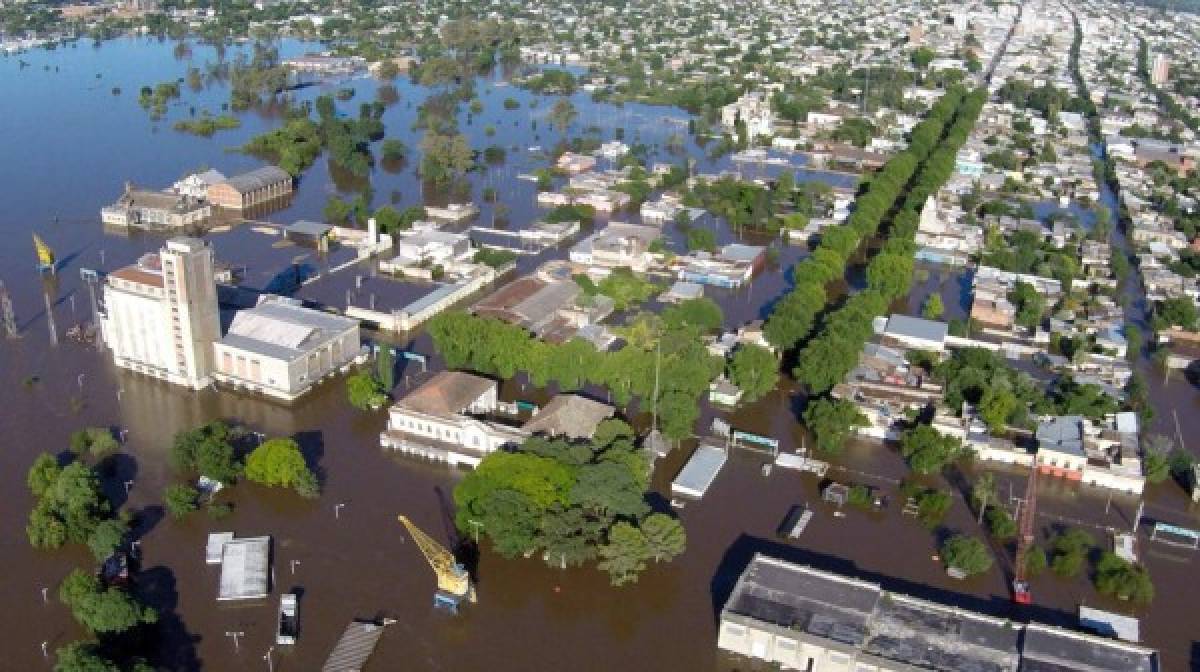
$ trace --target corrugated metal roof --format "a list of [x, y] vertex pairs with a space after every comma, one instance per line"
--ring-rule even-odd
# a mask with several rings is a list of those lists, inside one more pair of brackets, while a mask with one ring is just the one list
[[372, 623], [356, 622], [349, 623], [322, 668], [322, 672], [360, 672], [374, 651], [383, 632], [383, 626]]
[[263, 314], [252, 309], [236, 313], [230, 328], [230, 333], [282, 347], [296, 349], [313, 333], [314, 327], [297, 322], [279, 320], [275, 316]]
[[254, 308], [240, 311], [235, 315], [228, 332], [220, 342], [230, 347], [259, 353], [279, 359], [292, 359], [335, 338], [358, 324], [355, 320], [307, 308], [296, 301], [280, 297], [266, 297]]
[[290, 182], [292, 178], [289, 173], [275, 166], [266, 166], [230, 178], [224, 182], [239, 192], [244, 193], [282, 182]]

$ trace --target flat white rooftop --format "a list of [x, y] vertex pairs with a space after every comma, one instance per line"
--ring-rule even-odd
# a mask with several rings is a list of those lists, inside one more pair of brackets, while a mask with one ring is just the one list
[[715, 444], [702, 442], [674, 480], [671, 487], [672, 495], [682, 495], [699, 498], [705, 494], [714, 481], [728, 459], [726, 451], [720, 446]]
[[223, 548], [226, 543], [234, 539], [234, 533], [230, 532], [209, 533], [206, 548], [206, 564], [221, 564], [222, 560]]
[[265, 598], [268, 593], [268, 581], [270, 542], [270, 536], [263, 536], [231, 540], [224, 543], [222, 553], [220, 584], [218, 597], [219, 601]]

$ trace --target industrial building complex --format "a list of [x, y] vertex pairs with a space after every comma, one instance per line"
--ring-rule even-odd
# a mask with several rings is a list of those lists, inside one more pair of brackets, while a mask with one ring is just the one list
[[883, 590], [881, 585], [838, 575], [756, 554], [738, 580], [721, 613], [718, 646], [725, 650], [792, 669], [814, 672], [904, 672], [916, 669], [985, 672], [1051, 671], [1058, 672], [1159, 672], [1157, 653], [1140, 646], [1037, 624], [1020, 624]]

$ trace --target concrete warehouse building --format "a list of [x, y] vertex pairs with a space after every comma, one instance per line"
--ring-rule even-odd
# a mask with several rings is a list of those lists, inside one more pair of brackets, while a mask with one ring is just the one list
[[358, 321], [303, 307], [300, 301], [278, 296], [266, 296], [253, 308], [236, 313], [226, 335], [213, 345], [216, 367], [214, 376], [220, 382], [287, 401], [294, 400], [309, 390], [319, 380], [342, 369], [362, 356]]
[[243, 210], [291, 194], [293, 190], [293, 180], [290, 174], [275, 166], [267, 166], [229, 178], [223, 182], [211, 185], [208, 189], [208, 199], [211, 204], [228, 209]]
[[718, 646], [725, 650], [806, 672], [905, 672], [918, 669], [951, 672], [1159, 672], [1157, 652], [1136, 645], [1037, 624], [1023, 624], [885, 591], [881, 586], [756, 554], [739, 579], [721, 613]]
[[212, 382], [212, 343], [221, 335], [211, 246], [199, 239], [180, 237], [168, 240], [158, 254], [144, 255], [138, 263], [112, 272], [105, 279], [100, 324], [105, 343], [110, 346], [116, 366], [146, 374], [195, 389], [206, 387]]

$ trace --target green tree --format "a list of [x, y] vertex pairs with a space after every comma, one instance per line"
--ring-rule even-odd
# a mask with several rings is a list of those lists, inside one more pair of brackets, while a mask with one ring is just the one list
[[93, 642], [79, 641], [70, 644], [55, 651], [56, 660], [53, 672], [121, 672], [120, 667], [101, 654], [97, 645]]
[[933, 292], [928, 296], [922, 308], [922, 316], [927, 319], [933, 320], [937, 320], [941, 318], [944, 312], [944, 306], [940, 293]]
[[386, 343], [380, 343], [376, 360], [376, 378], [380, 384], [385, 393], [391, 391], [395, 385], [395, 358], [394, 351], [391, 345]]
[[566, 97], [557, 99], [548, 116], [549, 121], [563, 133], [565, 134], [569, 126], [578, 115], [576, 108], [570, 100]]
[[609, 574], [612, 585], [619, 586], [637, 582], [639, 573], [645, 569], [647, 560], [650, 556], [651, 550], [643, 532], [628, 522], [622, 521], [617, 523], [610, 529], [607, 543], [599, 547], [598, 552], [601, 560], [598, 566]]
[[1085, 531], [1075, 528], [1071, 528], [1060, 535], [1055, 540], [1053, 547], [1053, 556], [1051, 560], [1051, 567], [1055, 574], [1064, 578], [1074, 578], [1082, 570], [1087, 558], [1088, 553], [1095, 543], [1093, 537]]
[[911, 55], [911, 62], [918, 70], [925, 70], [936, 56], [936, 52], [927, 47], [918, 47]]
[[779, 363], [771, 351], [755, 344], [742, 344], [735, 351], [729, 363], [729, 373], [731, 381], [743, 392], [744, 399], [749, 402], [755, 401], [775, 388], [779, 378]]
[[941, 556], [947, 567], [959, 569], [968, 575], [975, 575], [985, 572], [991, 568], [993, 560], [986, 546], [976, 538], [961, 534], [950, 537], [943, 545], [941, 551]]
[[1161, 330], [1166, 327], [1174, 325], [1190, 330], [1195, 329], [1197, 322], [1197, 311], [1194, 301], [1189, 297], [1168, 298], [1156, 304], [1154, 311], [1154, 321], [1156, 330]]
[[668, 515], [660, 513], [652, 513], [642, 521], [640, 528], [645, 537], [648, 549], [648, 555], [657, 562], [669, 561], [683, 552], [686, 546], [686, 533], [679, 520]]
[[1026, 551], [1024, 562], [1026, 574], [1031, 577], [1037, 576], [1041, 574], [1046, 570], [1048, 565], [1045, 550], [1036, 545], [1032, 545]]
[[992, 507], [987, 512], [985, 516], [989, 531], [994, 538], [1001, 540], [1006, 540], [1011, 539], [1016, 536], [1017, 531], [1017, 525], [1008, 512], [1001, 508], [997, 507]]
[[55, 457], [46, 453], [41, 453], [35, 459], [29, 470], [26, 481], [29, 488], [35, 497], [42, 497], [55, 483], [62, 471]]
[[124, 542], [125, 538], [129, 531], [127, 523], [122, 519], [113, 518], [99, 522], [92, 531], [87, 541], [88, 546], [97, 561], [103, 561], [113, 554]]
[[194, 487], [182, 484], [175, 484], [167, 487], [164, 491], [163, 499], [165, 508], [174, 519], [181, 519], [198, 508], [197, 504], [200, 494]]
[[465, 173], [474, 166], [474, 156], [465, 137], [459, 133], [451, 135], [440, 134], [431, 131], [424, 134], [421, 146], [423, 156], [421, 174], [423, 178], [438, 183], [449, 182]]
[[901, 438], [901, 453], [909, 462], [912, 469], [918, 473], [929, 474], [939, 471], [962, 454], [963, 449], [960, 440], [954, 437], [943, 435], [928, 425], [920, 425], [905, 432]]
[[719, 305], [714, 301], [706, 297], [700, 297], [683, 301], [664, 310], [662, 314], [663, 321], [669, 331], [692, 328], [704, 332], [711, 332], [720, 330], [723, 324], [723, 313]]
[[393, 161], [397, 161], [403, 159], [407, 156], [408, 149], [404, 142], [395, 138], [388, 138], [383, 141], [381, 145], [381, 156], [384, 160]]
[[216, 421], [191, 430], [186, 430], [177, 434], [174, 439], [169, 457], [174, 468], [182, 472], [195, 473], [223, 483], [235, 482], [241, 471], [240, 466], [235, 458], [233, 446], [230, 442], [232, 434], [228, 426], [220, 421]]
[[[85, 543], [98, 523], [110, 512], [110, 506], [101, 489], [99, 479], [93, 468], [81, 462], [75, 462], [61, 469], [50, 485], [46, 486], [30, 514], [26, 532], [32, 546], [39, 548], [56, 548], [66, 543]], [[39, 469], [37, 479], [50, 475], [48, 469]], [[38, 462], [45, 466], [45, 461], [39, 458]], [[39, 487], [45, 484], [36, 482]]]
[[579, 467], [575, 475], [575, 482], [570, 489], [570, 503], [605, 518], [622, 517], [638, 517], [648, 509], [640, 483], [625, 465], [615, 462], [604, 462], [597, 464], [587, 464]]
[[297, 443], [289, 438], [274, 438], [264, 442], [254, 449], [246, 459], [245, 474], [249, 480], [269, 486], [280, 486], [293, 488], [300, 494], [307, 497], [315, 497], [319, 492], [316, 476], [308, 467]]
[[717, 248], [715, 235], [711, 230], [699, 227], [688, 228], [686, 239], [688, 251], [713, 251]]
[[1045, 298], [1030, 284], [1018, 281], [1009, 293], [1008, 298], [1017, 308], [1015, 321], [1018, 325], [1033, 328], [1041, 324], [1043, 314], [1045, 310]]
[[335, 196], [330, 196], [325, 205], [322, 211], [323, 218], [327, 223], [342, 225], [350, 223], [350, 218], [354, 209], [351, 204], [342, 200]]
[[997, 503], [998, 501], [996, 484], [994, 475], [990, 472], [983, 472], [976, 480], [971, 489], [971, 499], [977, 511]]
[[699, 410], [694, 396], [675, 390], [669, 390], [661, 395], [658, 404], [659, 420], [663, 434], [668, 438], [674, 440], [680, 440], [691, 436], [696, 422], [699, 417]]
[[91, 632], [103, 634], [112, 634], [124, 632], [143, 623], [156, 623], [158, 616], [155, 610], [140, 603], [130, 595], [115, 587], [104, 588], [97, 578], [77, 568], [67, 576], [59, 587], [59, 598], [71, 611], [76, 620]]
[[803, 414], [805, 425], [814, 436], [817, 450], [831, 454], [840, 453], [845, 442], [852, 434], [856, 428], [866, 426], [867, 420], [854, 404], [843, 400], [821, 398], [810, 403]]
[[916, 499], [918, 509], [917, 518], [926, 529], [933, 529], [942, 523], [953, 501], [949, 492], [933, 490], [927, 490], [918, 495]]
[[1020, 400], [1010, 391], [1006, 389], [989, 389], [985, 394], [978, 407], [980, 416], [992, 434], [997, 435], [1001, 434], [1006, 430], [1008, 418], [1021, 406]]
[[1095, 580], [1096, 589], [1103, 594], [1115, 597], [1122, 600], [1129, 600], [1139, 604], [1148, 604], [1154, 598], [1154, 588], [1147, 570], [1142, 566], [1129, 563], [1111, 552], [1105, 551], [1097, 562]]
[[593, 436], [593, 440], [596, 444], [608, 446], [618, 439], [631, 439], [635, 434], [633, 428], [626, 422], [618, 418], [608, 418], [601, 421], [597, 426]]
[[377, 380], [367, 373], [356, 373], [346, 378], [346, 386], [348, 399], [351, 405], [360, 410], [374, 410], [379, 408], [386, 402], [387, 398]]
[[90, 427], [73, 432], [70, 438], [70, 448], [73, 453], [80, 456], [87, 455], [98, 461], [119, 450], [119, 444], [108, 427]]

